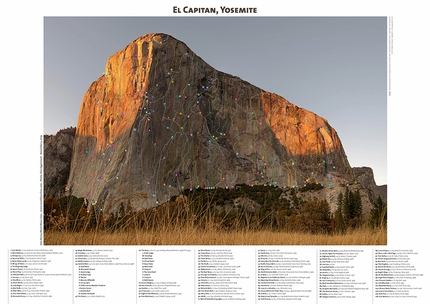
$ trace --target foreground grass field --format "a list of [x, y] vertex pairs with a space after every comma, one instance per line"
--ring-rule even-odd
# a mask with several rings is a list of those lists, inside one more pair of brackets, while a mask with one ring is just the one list
[[204, 230], [193, 227], [183, 227], [175, 230], [161, 229], [150, 231], [144, 231], [139, 229], [111, 233], [104, 231], [74, 232], [68, 232], [49, 230], [44, 233], [44, 244], [47, 245], [387, 245], [387, 229], [379, 229], [375, 230], [366, 228], [352, 230], [343, 234], [317, 234], [294, 232], [256, 231], [239, 230], [235, 231], [221, 231], [217, 229], [209, 230]]
[[85, 199], [71, 196], [57, 201], [52, 198], [44, 199], [44, 245], [51, 245], [383, 245], [387, 245], [386, 204], [378, 209], [374, 207], [369, 214], [363, 214], [359, 193], [346, 190], [345, 195], [338, 198], [338, 207], [334, 214], [326, 200], [311, 199], [303, 202], [295, 194], [301, 190], [290, 189], [288, 198], [278, 199], [284, 191], [278, 188], [259, 186], [251, 187], [243, 185], [234, 190], [220, 189], [212, 191], [202, 190], [186, 191], [175, 199], [152, 208], [142, 208], [137, 210], [130, 202], [126, 204], [121, 203], [115, 211], [108, 212], [94, 202], [89, 202]]

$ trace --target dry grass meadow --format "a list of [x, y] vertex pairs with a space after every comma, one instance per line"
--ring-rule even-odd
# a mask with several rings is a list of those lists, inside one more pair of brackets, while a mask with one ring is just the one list
[[[255, 194], [266, 195], [259, 200], [267, 203], [261, 206], [259, 213], [253, 211], [253, 205], [245, 205], [250, 201], [243, 200], [244, 204], [220, 209], [216, 202], [215, 192], [200, 192], [201, 196], [197, 196], [189, 200], [185, 196], [178, 197], [175, 201], [163, 204], [155, 208], [136, 210], [130, 204], [121, 206], [116, 213], [105, 214], [101, 209], [81, 199], [71, 197], [59, 202], [51, 198], [44, 201], [44, 245], [51, 245], [387, 245], [387, 229], [385, 224], [369, 226], [366, 220], [355, 218], [342, 226], [330, 212], [326, 202], [315, 200], [300, 204], [278, 203], [279, 192], [272, 196], [274, 201], [270, 202], [270, 192], [262, 192], [263, 187]], [[269, 191], [279, 191], [277, 188]]]
[[105, 231], [89, 231], [73, 232], [49, 230], [44, 233], [44, 241], [45, 245], [387, 245], [387, 229], [382, 229], [374, 230], [366, 228], [352, 230], [343, 234], [315, 234], [299, 232], [253, 231], [239, 230], [235, 231], [203, 230], [192, 227], [183, 227], [178, 229], [158, 229], [153, 231], [133, 230], [112, 233]]

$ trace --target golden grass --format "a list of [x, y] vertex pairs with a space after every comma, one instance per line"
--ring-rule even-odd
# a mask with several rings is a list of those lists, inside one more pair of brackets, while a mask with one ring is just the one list
[[253, 231], [249, 230], [223, 231], [216, 229], [207, 229], [203, 230], [195, 227], [184, 227], [175, 229], [159, 229], [150, 231], [146, 231], [135, 229], [110, 233], [105, 231], [75, 232], [64, 232], [56, 230], [47, 230], [44, 234], [44, 244], [47, 245], [387, 245], [387, 229], [374, 230], [365, 228], [353, 230], [344, 234], [334, 234], [330, 235], [293, 232], [279, 232], [264, 230]]

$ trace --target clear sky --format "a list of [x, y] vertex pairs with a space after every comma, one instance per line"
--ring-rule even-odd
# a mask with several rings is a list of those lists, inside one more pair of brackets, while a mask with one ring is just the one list
[[107, 58], [138, 37], [149, 33], [160, 32], [171, 35], [187, 44], [196, 54], [216, 69], [239, 77], [267, 91], [279, 94], [291, 102], [326, 118], [339, 135], [351, 166], [356, 167], [367, 166], [373, 168], [377, 185], [387, 184], [387, 18], [383, 17], [112, 17], [44, 17], [44, 134], [54, 134], [60, 129], [76, 125], [82, 97], [92, 82], [102, 75]]

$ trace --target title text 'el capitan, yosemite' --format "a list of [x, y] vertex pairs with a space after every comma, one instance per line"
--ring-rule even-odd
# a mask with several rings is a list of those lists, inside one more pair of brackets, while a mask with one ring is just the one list
[[[218, 14], [219, 10], [215, 7], [191, 7], [185, 6], [181, 8], [176, 6], [173, 6], [173, 13], [199, 14]], [[257, 12], [257, 8], [255, 7], [231, 7], [222, 6], [218, 7], [220, 8], [222, 14], [256, 14]]]

